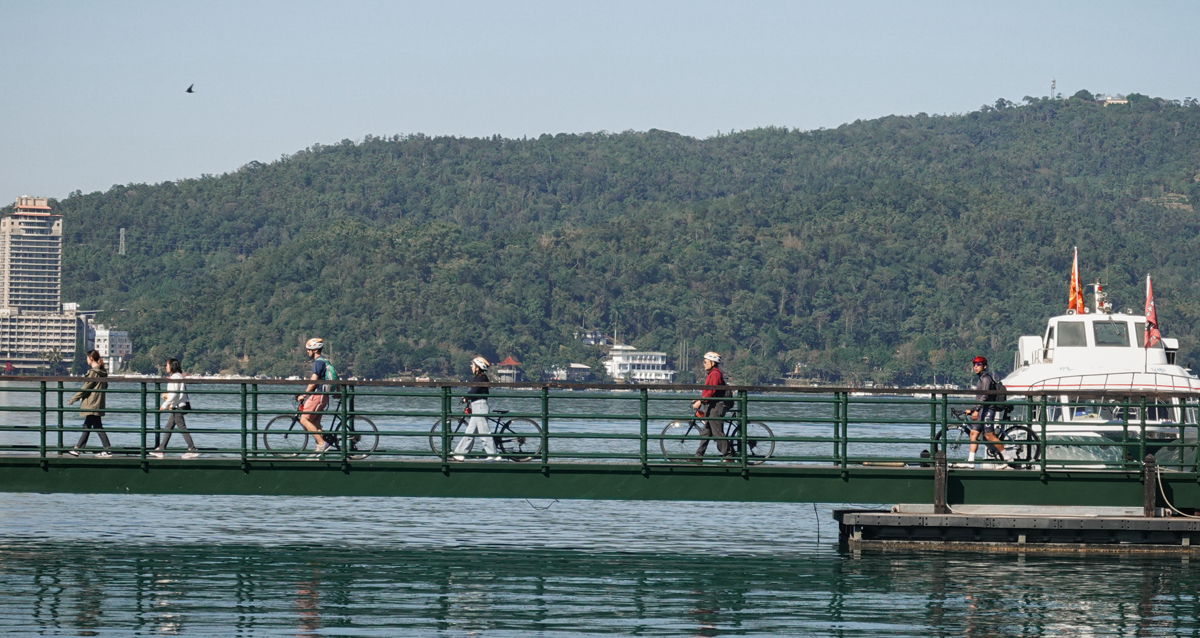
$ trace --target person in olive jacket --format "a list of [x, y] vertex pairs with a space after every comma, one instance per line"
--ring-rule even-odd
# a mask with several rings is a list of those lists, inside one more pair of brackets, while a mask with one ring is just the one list
[[79, 450], [85, 446], [93, 428], [97, 431], [104, 449], [95, 456], [105, 458], [112, 456], [109, 452], [110, 442], [102, 427], [101, 418], [104, 414], [106, 391], [108, 386], [106, 380], [108, 373], [102, 358], [98, 351], [92, 349], [86, 353], [87, 362], [90, 367], [84, 378], [88, 379], [79, 391], [68, 401], [69, 405], [82, 400], [80, 414], [84, 416], [83, 432], [77, 444], [68, 452], [74, 456], [79, 456]]

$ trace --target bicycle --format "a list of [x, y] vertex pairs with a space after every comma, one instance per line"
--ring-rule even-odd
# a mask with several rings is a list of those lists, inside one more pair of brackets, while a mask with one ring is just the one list
[[[529, 461], [540, 454], [542, 445], [542, 430], [536, 422], [527, 418], [507, 418], [502, 415], [508, 414], [509, 410], [493, 410], [488, 414], [501, 416], [489, 416], [485, 419], [492, 424], [492, 439], [495, 445], [497, 454], [503, 458], [517, 462]], [[440, 457], [442, 453], [442, 419], [438, 419], [433, 426], [429, 437], [431, 449]], [[451, 452], [455, 447], [456, 437], [462, 436], [462, 432], [470, 417], [469, 413], [457, 417], [457, 423], [450, 429], [448, 443]]]
[[[975, 443], [985, 447], [987, 458], [997, 460], [1007, 464], [1014, 469], [1026, 469], [1040, 458], [1042, 448], [1038, 444], [1039, 438], [1030, 427], [1018, 424], [1009, 425], [995, 424], [994, 429], [999, 440], [995, 442], [985, 441], [982, 436]], [[944, 442], [947, 452], [958, 452], [962, 445], [970, 443], [970, 424], [975, 423], [963, 411], [951, 409], [953, 416], [961, 422], [957, 424], [948, 425], [945, 430], [939, 431], [931, 451], [937, 454], [939, 442]], [[1004, 445], [1005, 450], [1012, 449], [1013, 453], [1010, 458], [1005, 458], [994, 448], [994, 442]], [[958, 431], [954, 437], [950, 438], [950, 430]], [[1005, 419], [1009, 411], [1004, 411]]]
[[[699, 435], [705, 425], [705, 419], [698, 415], [695, 419], [672, 421], [663, 429], [660, 444], [664, 457], [669, 461], [692, 460], [699, 460], [695, 453], [701, 442], [707, 437]], [[761, 464], [771, 457], [775, 448], [774, 434], [764, 422], [747, 422], [747, 464], [754, 465]], [[733, 426], [728, 437], [733, 450], [735, 459], [740, 459], [740, 444], [741, 424], [737, 418], [737, 408], [722, 416], [722, 430], [727, 430], [726, 423]]]
[[[350, 444], [349, 458], [359, 460], [367, 458], [376, 448], [379, 442], [378, 429], [369, 418], [350, 414], [343, 423], [340, 409], [341, 401], [340, 396], [334, 409], [325, 413], [332, 415], [329, 430], [322, 428], [321, 434], [334, 450], [339, 450], [343, 440], [348, 440]], [[275, 456], [284, 457], [295, 457], [304, 451], [312, 434], [299, 423], [303, 403], [300, 403], [295, 414], [277, 416], [266, 424], [262, 437], [265, 448]]]

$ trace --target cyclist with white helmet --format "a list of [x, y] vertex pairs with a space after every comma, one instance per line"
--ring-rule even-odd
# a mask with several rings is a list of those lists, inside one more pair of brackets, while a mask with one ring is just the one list
[[[488, 401], [489, 389], [486, 385], [475, 385], [470, 388], [462, 401], [468, 404], [470, 418], [464, 433], [468, 436], [461, 436], [455, 447], [453, 459], [457, 461], [465, 461], [465, 455], [471, 451], [475, 442], [473, 435], [488, 435], [490, 430], [486, 416], [489, 411]], [[487, 373], [490, 363], [483, 356], [478, 356], [471, 360], [471, 368], [474, 383], [490, 383]], [[493, 438], [489, 436], [483, 436], [481, 439], [489, 461], [499, 460]]]
[[[697, 411], [697, 416], [709, 417], [700, 433], [701, 437], [725, 437], [722, 417], [730, 406], [727, 401], [711, 400], [717, 397], [729, 396], [729, 390], [716, 389], [716, 386], [725, 386], [726, 382], [720, 368], [721, 356], [716, 352], [710, 351], [703, 356], [703, 365], [707, 374], [704, 385], [709, 387], [701, 392], [702, 399], [693, 402], [692, 407]], [[730, 440], [717, 440], [717, 448], [724, 459], [733, 459], [733, 450]], [[710, 438], [703, 438], [696, 452], [697, 461], [706, 453]]]
[[329, 374], [333, 369], [323, 355], [324, 341], [320, 338], [310, 338], [305, 345], [306, 354], [313, 362], [312, 373], [310, 377], [311, 382], [305, 390], [306, 394], [298, 395], [297, 400], [301, 403], [300, 411], [310, 414], [302, 414], [299, 419], [301, 425], [312, 434], [317, 444], [315, 451], [319, 454], [328, 451], [332, 446], [320, 433], [321, 412], [328, 406], [329, 396], [321, 392], [323, 384], [315, 382], [330, 378]]

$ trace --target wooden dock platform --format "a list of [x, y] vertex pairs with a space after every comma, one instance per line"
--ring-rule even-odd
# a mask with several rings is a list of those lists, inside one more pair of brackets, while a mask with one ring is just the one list
[[888, 549], [986, 552], [1149, 553], [1195, 555], [1199, 546], [1192, 543], [1193, 538], [1200, 542], [1200, 518], [1169, 516], [1170, 510], [1156, 509], [1151, 517], [1144, 516], [1143, 508], [979, 505], [957, 505], [948, 514], [936, 514], [932, 504], [901, 504], [886, 510], [834, 510], [834, 516], [839, 524], [839, 540], [851, 549]]

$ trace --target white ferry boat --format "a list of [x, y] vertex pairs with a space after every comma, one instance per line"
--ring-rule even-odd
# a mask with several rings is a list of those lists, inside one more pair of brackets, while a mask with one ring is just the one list
[[[1140, 458], [1144, 433], [1145, 453], [1154, 454], [1158, 463], [1166, 469], [1194, 467], [1197, 426], [1196, 400], [1200, 397], [1200, 378], [1176, 362], [1177, 339], [1151, 337], [1151, 347], [1145, 348], [1147, 316], [1114, 312], [1097, 282], [1094, 307], [1082, 313], [1074, 312], [1050, 318], [1044, 336], [1020, 336], [1013, 372], [1002, 379], [1012, 402], [1027, 396], [1039, 405], [1042, 392], [1054, 392], [1046, 408], [1046, 462], [1067, 461], [1073, 467], [1106, 467]], [[1041, 424], [1040, 405], [1028, 415], [1034, 424]], [[1018, 412], [1012, 419], [1026, 416]]]

